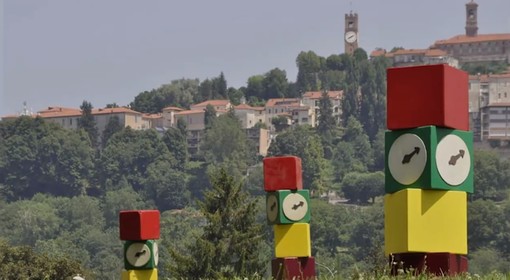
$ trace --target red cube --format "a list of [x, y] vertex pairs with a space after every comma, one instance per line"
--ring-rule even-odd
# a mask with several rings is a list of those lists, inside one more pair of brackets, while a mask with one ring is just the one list
[[469, 131], [469, 119], [468, 74], [465, 72], [444, 64], [420, 66], [391, 68], [387, 70], [387, 128], [390, 130], [405, 129], [431, 125]]
[[119, 218], [120, 235], [120, 239], [123, 240], [137, 241], [159, 239], [160, 235], [160, 212], [157, 210], [128, 210], [126, 211], [120, 211]]
[[315, 261], [313, 257], [305, 257], [301, 258], [293, 257], [286, 258], [276, 258], [272, 260], [272, 278], [276, 280], [307, 280], [316, 279]]
[[294, 156], [283, 156], [281, 157], [268, 157], [263, 159], [264, 181], [264, 187], [265, 191], [290, 190], [298, 190], [303, 189], [302, 180], [302, 171], [301, 158]]
[[428, 273], [440, 276], [454, 276], [468, 271], [468, 261], [465, 255], [446, 253], [400, 253], [398, 254], [394, 254], [390, 256], [391, 268], [391, 273], [394, 275], [398, 275], [398, 270], [402, 270], [405, 272], [411, 272], [415, 274]]

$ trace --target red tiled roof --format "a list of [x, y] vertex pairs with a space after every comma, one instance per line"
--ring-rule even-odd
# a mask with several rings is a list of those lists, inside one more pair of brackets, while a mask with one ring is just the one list
[[92, 115], [93, 115], [114, 114], [119, 113], [141, 114], [143, 114], [142, 113], [123, 107], [118, 107], [116, 108], [107, 108], [93, 109], [92, 111]]
[[[67, 117], [81, 116], [82, 112], [80, 109], [71, 108], [55, 107], [48, 107], [48, 109], [45, 109], [38, 112], [38, 115], [43, 118]], [[142, 113], [127, 108], [121, 107], [116, 108], [109, 108], [93, 109], [91, 113], [93, 115], [116, 114], [121, 113], [140, 114]]]
[[210, 104], [210, 105], [215, 106], [226, 106], [231, 102], [228, 100], [210, 100], [195, 104], [190, 106], [193, 107], [204, 107]]
[[400, 49], [394, 52], [393, 51], [393, 55], [402, 55], [419, 54], [426, 54], [424, 53], [428, 50], [426, 49]]
[[479, 76], [477, 75], [471, 75], [469, 76], [469, 80], [474, 81], [489, 82], [490, 79], [495, 78], [495, 79], [502, 78], [510, 78], [510, 73], [504, 73], [502, 74], [493, 74], [489, 75], [485, 74]]
[[[312, 99], [320, 99], [322, 96], [322, 92], [320, 91], [312, 91], [308, 92], [304, 92], [306, 93], [302, 96], [305, 98]], [[334, 99], [340, 98], [343, 94], [343, 91], [328, 91], [328, 94], [329, 98]]]
[[448, 55], [445, 51], [437, 49], [429, 49], [425, 52], [425, 56], [433, 57], [446, 56]]
[[442, 40], [438, 40], [433, 44], [438, 45], [454, 44], [467, 43], [473, 43], [491, 41], [505, 41], [510, 40], [510, 33], [502, 33], [498, 34], [482, 34], [475, 36], [458, 35], [448, 39]]
[[143, 114], [142, 118], [147, 119], [155, 119], [162, 118], [162, 114], [158, 114], [160, 113], [156, 114]]
[[251, 107], [255, 110], [260, 111], [264, 111], [265, 109], [265, 107]]
[[286, 106], [299, 105], [300, 101], [300, 99], [296, 98], [272, 98], [274, 99], [269, 99], [266, 103], [266, 107], [281, 106]]
[[169, 111], [167, 110], [174, 111], [184, 111], [185, 109], [177, 107], [169, 106], [170, 107], [166, 107], [161, 110], [165, 111]]
[[251, 105], [245, 104], [241, 104], [234, 107], [237, 110], [254, 110], [254, 107], [249, 106]]
[[377, 49], [373, 51], [372, 51], [370, 55], [370, 57], [374, 57], [383, 56], [386, 54], [386, 50], [384, 49]]
[[205, 113], [205, 111], [203, 110], [187, 110], [183, 111], [180, 112], [174, 114], [176, 115], [188, 115], [192, 114]]

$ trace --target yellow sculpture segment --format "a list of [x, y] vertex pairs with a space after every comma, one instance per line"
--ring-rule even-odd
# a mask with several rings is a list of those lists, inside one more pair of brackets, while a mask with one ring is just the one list
[[305, 223], [293, 223], [295, 224], [279, 225], [274, 225], [274, 231], [275, 253], [276, 258], [295, 257], [311, 257], [310, 225], [311, 224]]
[[157, 269], [149, 269], [145, 270], [126, 270], [122, 271], [121, 280], [157, 280], [158, 278], [158, 274]]
[[413, 189], [405, 189], [392, 194], [386, 194], [384, 198], [385, 224], [385, 254], [389, 254], [413, 252], [448, 252], [454, 254], [467, 254], [467, 192]]

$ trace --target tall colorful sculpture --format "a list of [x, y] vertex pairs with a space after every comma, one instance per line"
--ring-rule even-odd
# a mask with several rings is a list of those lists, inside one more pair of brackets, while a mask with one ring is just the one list
[[452, 275], [467, 271], [467, 193], [473, 193], [473, 136], [469, 129], [468, 102], [468, 75], [464, 72], [444, 64], [411, 67], [391, 68], [387, 70], [387, 126], [389, 130], [385, 135], [385, 188], [386, 194], [384, 200], [385, 222], [385, 252], [389, 257], [392, 264], [392, 272], [396, 273], [399, 268], [406, 270], [412, 267], [418, 272], [426, 272], [441, 275]]
[[160, 238], [160, 213], [156, 210], [130, 210], [128, 211], [121, 211], [119, 215], [120, 239], [124, 241], [124, 269], [121, 278], [123, 280], [158, 280], [158, 275], [157, 267], [159, 256], [158, 245], [155, 240]]
[[294, 156], [286, 156], [282, 157], [268, 157], [263, 160], [264, 180], [264, 188], [266, 192], [266, 207], [267, 221], [269, 225], [273, 225], [275, 250], [275, 257], [272, 261], [272, 275], [273, 279], [315, 279], [316, 275], [315, 266], [315, 261], [311, 254], [310, 225], [310, 196], [309, 191], [303, 189], [301, 159]]

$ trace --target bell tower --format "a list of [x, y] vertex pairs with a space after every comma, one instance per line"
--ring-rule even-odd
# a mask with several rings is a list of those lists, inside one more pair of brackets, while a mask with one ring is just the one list
[[474, 0], [469, 1], [471, 2], [466, 3], [466, 26], [465, 28], [466, 32], [466, 36], [472, 37], [477, 36], [478, 27], [477, 24], [477, 12], [478, 4], [474, 2]]
[[352, 55], [354, 52], [358, 47], [359, 36], [358, 31], [358, 14], [351, 11], [349, 14], [345, 14], [345, 20], [344, 43], [344, 52]]

